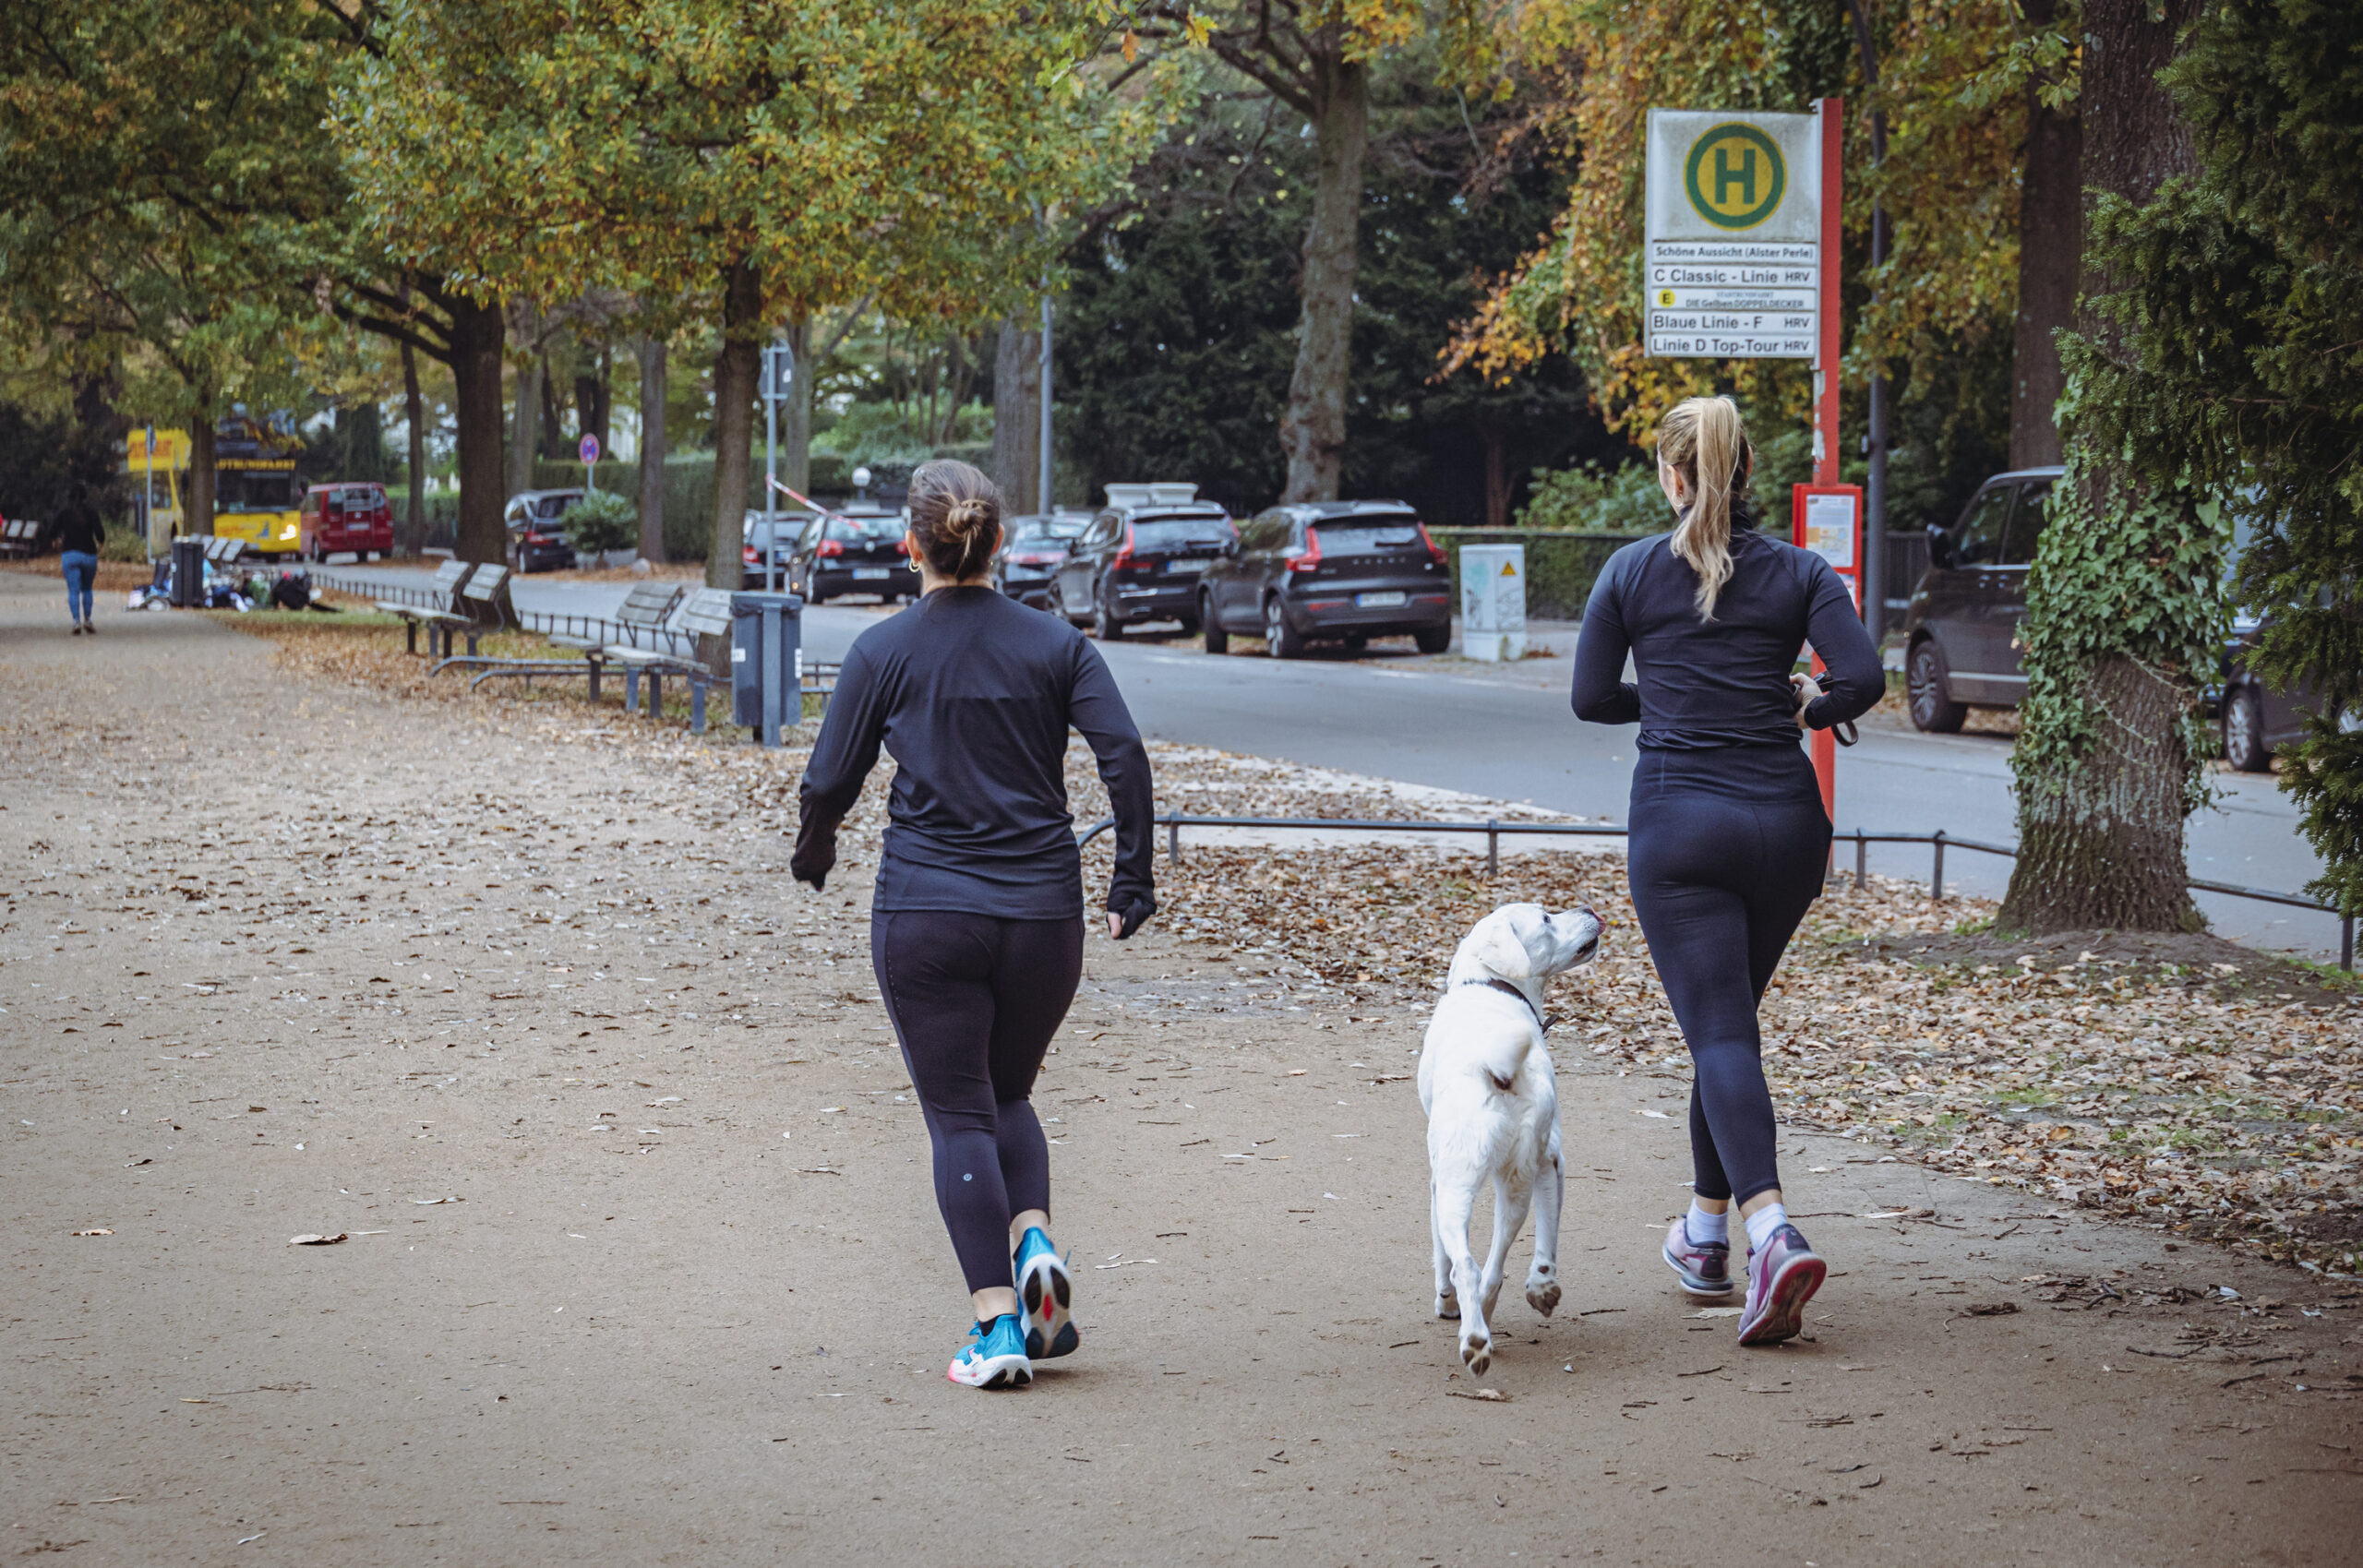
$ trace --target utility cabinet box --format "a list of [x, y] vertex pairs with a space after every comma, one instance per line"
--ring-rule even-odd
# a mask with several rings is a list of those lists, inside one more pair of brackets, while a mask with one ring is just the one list
[[1525, 555], [1522, 544], [1465, 545], [1459, 553], [1461, 636], [1464, 657], [1491, 662], [1517, 661], [1525, 657], [1527, 616]]
[[800, 595], [744, 592], [732, 593], [732, 722], [754, 729], [760, 744], [768, 748], [780, 746], [782, 728], [797, 726], [801, 717]]

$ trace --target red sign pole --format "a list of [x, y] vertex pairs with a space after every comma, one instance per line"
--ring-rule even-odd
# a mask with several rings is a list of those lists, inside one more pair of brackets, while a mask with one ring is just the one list
[[[1839, 271], [1841, 253], [1842, 166], [1842, 99], [1829, 97], [1818, 100], [1820, 170], [1820, 221], [1817, 317], [1818, 342], [1815, 363], [1813, 488], [1835, 487], [1840, 485], [1839, 406], [1841, 341]], [[1825, 809], [1835, 822], [1834, 739], [1828, 729], [1812, 734], [1809, 747]], [[1799, 486], [1793, 499], [1793, 543], [1807, 545], [1805, 486]], [[1847, 566], [1859, 585], [1859, 547], [1846, 550]], [[1817, 676], [1826, 666], [1817, 652], [1811, 668]], [[1860, 504], [1854, 509], [1859, 532]]]

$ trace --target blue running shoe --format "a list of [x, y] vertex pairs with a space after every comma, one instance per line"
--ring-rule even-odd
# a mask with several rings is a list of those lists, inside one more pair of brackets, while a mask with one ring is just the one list
[[996, 1317], [990, 1325], [979, 1322], [971, 1328], [976, 1342], [958, 1352], [946, 1371], [949, 1381], [978, 1388], [1020, 1388], [1031, 1383], [1032, 1374], [1018, 1315], [1005, 1314]]
[[1037, 1360], [1071, 1355], [1079, 1346], [1079, 1333], [1071, 1316], [1073, 1287], [1067, 1267], [1046, 1233], [1039, 1227], [1027, 1228], [1015, 1256], [1015, 1282], [1022, 1307], [1026, 1354]]

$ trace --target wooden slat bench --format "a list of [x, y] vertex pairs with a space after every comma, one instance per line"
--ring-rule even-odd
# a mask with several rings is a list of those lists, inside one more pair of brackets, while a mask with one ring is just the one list
[[430, 590], [437, 601], [427, 608], [387, 601], [376, 602], [376, 610], [397, 616], [405, 622], [406, 652], [416, 654], [416, 633], [422, 626], [429, 631], [430, 657], [438, 652], [448, 658], [453, 631], [474, 624], [469, 616], [456, 612], [455, 601], [475, 568], [474, 563], [448, 560], [437, 572]]

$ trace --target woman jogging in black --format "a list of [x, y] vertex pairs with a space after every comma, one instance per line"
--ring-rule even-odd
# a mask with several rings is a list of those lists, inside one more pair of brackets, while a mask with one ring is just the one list
[[88, 488], [78, 481], [71, 486], [68, 502], [59, 518], [59, 539], [62, 569], [66, 581], [74, 635], [96, 634], [92, 613], [93, 588], [99, 555], [103, 546], [104, 528], [102, 518], [89, 498]]
[[1123, 940], [1155, 912], [1151, 871], [1153, 799], [1146, 749], [1099, 653], [1065, 621], [1020, 605], [990, 586], [990, 566], [1001, 536], [1000, 498], [988, 478], [966, 463], [935, 460], [913, 475], [906, 545], [924, 584], [916, 606], [864, 631], [849, 649], [801, 790], [801, 828], [791, 871], [818, 890], [834, 861], [834, 834], [884, 746], [897, 762], [873, 906], [871, 950], [875, 973], [927, 1120], [939, 1203], [973, 1300], [975, 1341], [954, 1358], [946, 1375], [971, 1387], [1019, 1387], [1032, 1381], [1032, 1361], [1075, 1349], [1069, 1275], [1049, 1235], [1049, 1148], [1028, 1095], [1079, 981], [1084, 936], [1080, 865], [1062, 772], [1070, 726], [1092, 746], [1116, 816], [1116, 864], [1106, 908], [1110, 936]]
[[[1728, 1294], [1728, 1207], [1737, 1200], [1749, 1239], [1748, 1288], [1737, 1330], [1744, 1346], [1793, 1337], [1827, 1268], [1787, 1218], [1776, 1168], [1774, 1113], [1761, 1064], [1757, 1006], [1788, 940], [1824, 883], [1832, 829], [1798, 732], [1848, 722], [1870, 709], [1884, 688], [1881, 663], [1844, 585], [1819, 557], [1757, 533], [1746, 490], [1752, 457], [1733, 404], [1720, 398], [1686, 400], [1663, 418], [1657, 443], [1661, 482], [1680, 517], [1673, 533], [1622, 548], [1605, 566], [1588, 604], [1576, 658], [1573, 709], [1584, 722], [1641, 724], [1628, 819], [1630, 890], [1650, 952], [1695, 1061], [1690, 1119], [1695, 1199], [1669, 1233], [1661, 1255], [1693, 1295]], [[1826, 688], [1793, 670], [1807, 640], [1827, 664]], [[1629, 652], [1638, 686], [1621, 680]]]

